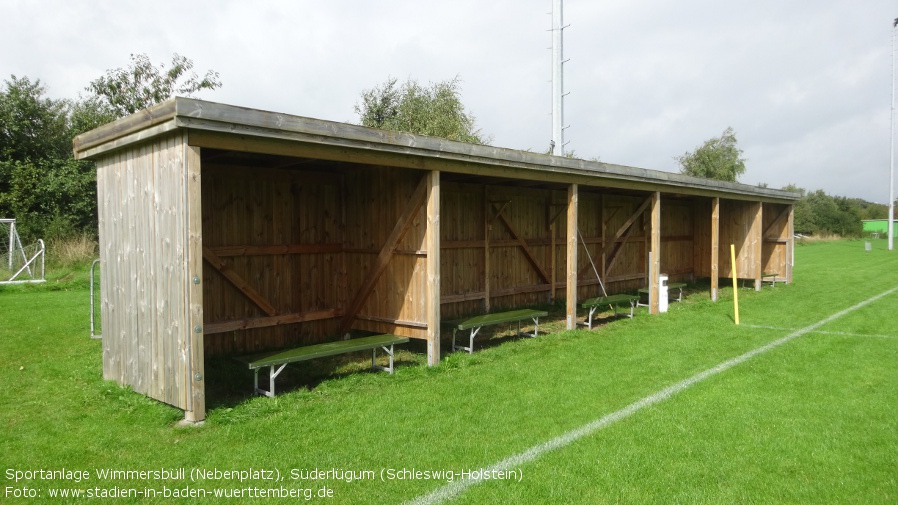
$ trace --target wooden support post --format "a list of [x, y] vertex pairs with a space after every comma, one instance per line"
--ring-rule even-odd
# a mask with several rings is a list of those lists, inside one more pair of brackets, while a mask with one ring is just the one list
[[753, 269], [754, 269], [754, 276], [755, 290], [760, 292], [762, 284], [763, 254], [763, 231], [762, 227], [763, 223], [762, 217], [763, 209], [763, 205], [760, 201], [754, 205], [755, 209], [753, 215], [750, 233], [751, 235], [750, 239]]
[[659, 314], [660, 270], [660, 251], [661, 209], [660, 192], [654, 192], [651, 197], [651, 230], [650, 234], [651, 238], [652, 265], [650, 283], [650, 292], [649, 309], [651, 314]]
[[186, 181], [187, 191], [187, 262], [185, 275], [186, 291], [188, 296], [187, 307], [190, 327], [182, 330], [190, 332], [189, 343], [189, 362], [187, 374], [190, 407], [185, 412], [185, 420], [189, 422], [200, 422], [205, 419], [206, 411], [205, 390], [203, 316], [203, 300], [202, 275], [203, 265], [202, 224], [201, 171], [200, 147], [185, 146]]
[[785, 262], [786, 266], [785, 279], [785, 283], [791, 283], [792, 279], [794, 263], [794, 205], [789, 205], [789, 211], [787, 229], [786, 256]]
[[566, 329], [571, 330], [576, 329], [577, 291], [578, 243], [577, 233], [578, 227], [578, 184], [571, 184], [568, 189], [567, 208], [567, 251], [566, 272], [567, 276], [566, 289]]
[[426, 205], [427, 227], [425, 237], [425, 244], [427, 252], [426, 268], [427, 300], [426, 316], [427, 330], [427, 344], [428, 366], [436, 366], [440, 360], [440, 304], [441, 288], [440, 253], [440, 171], [431, 171], [427, 177], [427, 201]]
[[719, 252], [720, 230], [720, 198], [715, 196], [712, 200], [711, 226], [711, 300], [715, 302], [718, 301], [719, 280]]
[[606, 256], [604, 252], [607, 224], [605, 213], [605, 199], [604, 194], [599, 194], [599, 215], [600, 237], [599, 258], [596, 260], [600, 262], [601, 271], [599, 272], [602, 279], [607, 279]]

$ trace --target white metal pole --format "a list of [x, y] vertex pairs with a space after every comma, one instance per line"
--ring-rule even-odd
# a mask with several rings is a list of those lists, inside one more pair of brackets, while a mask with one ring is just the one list
[[8, 255], [9, 253], [8, 268], [11, 273], [13, 269], [13, 258], [14, 248], [15, 244], [14, 239], [16, 231], [15, 228], [15, 222], [13, 219], [10, 223], [9, 234], [9, 246]]
[[898, 18], [896, 18], [893, 24], [892, 39], [892, 78], [891, 101], [890, 130], [890, 170], [889, 193], [888, 228], [888, 250], [893, 250], [894, 244], [894, 144], [895, 88], [895, 33], [898, 26]]
[[553, 126], [552, 135], [553, 146], [552, 155], [564, 155], [563, 124], [563, 73], [562, 69], [563, 61], [563, 21], [562, 8], [563, 0], [553, 0], [552, 21], [552, 97], [553, 106], [552, 113]]

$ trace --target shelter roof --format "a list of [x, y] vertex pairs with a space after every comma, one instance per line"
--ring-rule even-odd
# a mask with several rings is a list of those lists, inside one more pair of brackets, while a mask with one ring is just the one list
[[659, 191], [676, 195], [708, 196], [791, 204], [801, 197], [797, 193], [596, 161], [582, 160], [498, 147], [460, 142], [428, 136], [370, 128], [356, 125], [241, 107], [182, 97], [176, 97], [78, 136], [74, 141], [75, 157], [81, 159], [98, 159], [109, 153], [178, 130], [187, 130], [190, 144], [204, 148], [356, 163], [376, 164], [430, 170], [440, 170], [457, 179], [480, 178], [554, 187], [575, 183], [590, 187], [610, 187], [625, 191]]

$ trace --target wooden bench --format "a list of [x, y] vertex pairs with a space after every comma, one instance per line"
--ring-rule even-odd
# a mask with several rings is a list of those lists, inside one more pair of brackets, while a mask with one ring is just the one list
[[599, 308], [608, 306], [614, 311], [614, 315], [617, 316], [617, 307], [629, 305], [630, 311], [629, 318], [633, 317], [636, 304], [639, 300], [639, 296], [623, 294], [617, 294], [608, 296], [592, 298], [584, 301], [581, 305], [581, 307], [589, 310], [587, 318], [585, 322], [577, 322], [578, 325], [586, 326], [592, 330], [593, 318], [594, 314]]
[[[770, 282], [772, 287], [775, 287], [776, 281], [777, 283], [778, 272], [762, 272], [761, 277], [761, 285], [762, 287], [764, 282]], [[752, 279], [744, 278], [742, 281], [742, 288], [754, 289], [754, 287], [756, 280]], [[784, 280], [782, 279], [779, 281], [784, 282]]]
[[771, 287], [775, 287], [776, 281], [778, 276], [778, 272], [762, 272], [761, 277], [761, 284], [762, 282], [762, 285], [766, 278], [767, 280], [768, 278], [771, 283]]
[[[453, 351], [461, 349], [473, 354], [473, 340], [482, 327], [517, 321], [518, 325], [518, 335], [524, 335], [535, 338], [538, 334], [538, 318], [547, 316], [548, 312], [531, 309], [520, 309], [517, 310], [495, 313], [478, 316], [465, 320], [452, 323], [453, 327], [452, 349]], [[469, 346], [456, 345], [456, 335], [457, 331], [464, 331], [470, 329], [470, 337]], [[535, 325], [534, 333], [521, 333], [521, 320], [532, 319]]]
[[[685, 283], [668, 283], [667, 286], [668, 291], [674, 289], [678, 289], [678, 295], [676, 299], [669, 298], [669, 301], [674, 301], [681, 302], [683, 298], [683, 289], [688, 285]], [[640, 295], [645, 295], [648, 300], [649, 290], [648, 288], [643, 288], [638, 290], [638, 292]], [[637, 302], [637, 306], [647, 306], [650, 304], [647, 302], [642, 304], [641, 300]]]
[[[372, 369], [377, 369], [393, 373], [393, 345], [407, 343], [409, 338], [388, 334], [384, 334], [361, 338], [338, 341], [300, 347], [268, 354], [247, 356], [236, 359], [247, 364], [249, 368], [255, 372], [254, 381], [254, 389], [256, 393], [270, 397], [275, 397], [275, 380], [287, 364], [335, 355], [372, 349]], [[264, 390], [259, 387], [259, 369], [269, 367], [269, 391]], [[376, 364], [376, 354], [377, 348], [382, 348], [389, 357], [389, 366], [383, 367]]]

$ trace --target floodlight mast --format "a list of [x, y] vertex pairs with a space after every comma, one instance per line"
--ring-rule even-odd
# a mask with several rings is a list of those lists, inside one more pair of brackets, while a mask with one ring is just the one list
[[553, 0], [552, 21], [552, 100], [553, 104], [552, 113], [553, 128], [552, 133], [552, 155], [564, 155], [563, 100], [563, 29], [562, 0]]
[[898, 17], [893, 21], [892, 42], [892, 78], [891, 101], [890, 130], [890, 171], [889, 194], [888, 227], [888, 250], [893, 250], [894, 244], [894, 139], [895, 93], [895, 47], [896, 29], [898, 29]]

